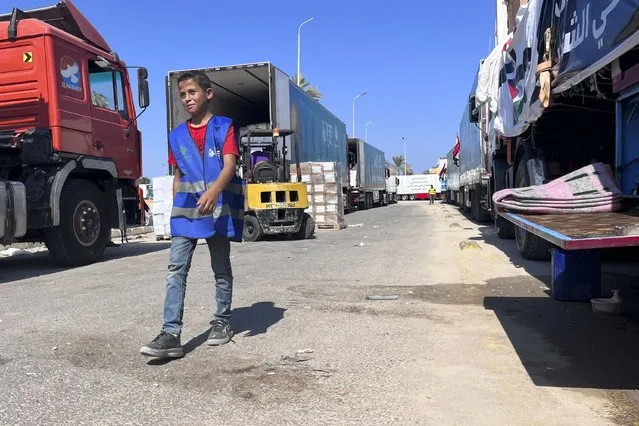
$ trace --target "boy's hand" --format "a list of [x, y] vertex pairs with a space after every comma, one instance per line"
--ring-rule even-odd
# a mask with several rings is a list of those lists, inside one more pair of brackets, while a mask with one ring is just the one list
[[204, 193], [199, 199], [197, 203], [198, 211], [201, 215], [209, 215], [213, 213], [217, 204], [219, 193], [215, 188], [211, 188]]

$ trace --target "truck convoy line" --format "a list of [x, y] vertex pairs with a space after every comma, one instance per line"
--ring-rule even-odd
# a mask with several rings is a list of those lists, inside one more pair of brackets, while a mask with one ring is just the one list
[[[576, 0], [562, 2], [530, 0], [518, 10], [519, 2], [498, 2], [498, 37], [495, 49], [480, 63], [459, 128], [460, 154], [457, 162], [452, 149], [448, 154], [447, 195], [450, 202], [458, 205], [476, 220], [493, 220], [500, 238], [514, 238], [520, 253], [525, 259], [548, 259], [552, 253], [563, 261], [571, 250], [639, 245], [639, 238], [626, 230], [639, 224], [636, 202], [639, 192], [639, 114], [635, 113], [639, 95], [639, 26], [627, 24], [637, 13], [636, 1], [626, 0], [599, 2]], [[518, 188], [544, 184], [597, 161], [612, 166], [617, 184], [625, 196], [625, 209], [621, 212], [584, 214], [524, 215], [495, 211], [491, 195], [505, 188]], [[594, 254], [588, 261], [598, 262]], [[510, 17], [508, 23], [499, 17]]]
[[[45, 242], [51, 255], [62, 264], [76, 266], [94, 262], [102, 258], [105, 247], [110, 243], [110, 228], [118, 228], [124, 233], [127, 227], [144, 224], [145, 214], [143, 195], [137, 183], [142, 174], [142, 146], [127, 66], [92, 25], [69, 0], [63, 0], [56, 5], [29, 11], [14, 8], [10, 14], [0, 15], [0, 55], [6, 59], [0, 70], [0, 245], [29, 241]], [[266, 179], [267, 168], [272, 171], [272, 183], [282, 186], [291, 164], [303, 162], [335, 162], [341, 166], [343, 196], [347, 210], [384, 205], [396, 199], [395, 186], [386, 184], [390, 176], [383, 152], [360, 140], [349, 141], [344, 123], [293, 83], [287, 75], [269, 62], [225, 67], [213, 67], [205, 70], [215, 84], [216, 100], [212, 105], [213, 113], [233, 117], [245, 146], [247, 129], [259, 136], [253, 149], [261, 149], [265, 140], [276, 141], [266, 163], [262, 161], [261, 181]], [[175, 94], [177, 72], [169, 72], [166, 83], [168, 130], [187, 118]], [[150, 105], [146, 68], [136, 66], [138, 75], [138, 105], [142, 112]], [[295, 213], [294, 225], [287, 232], [309, 236], [312, 232], [306, 215]], [[239, 169], [249, 174], [254, 170], [249, 151]], [[262, 206], [252, 206], [246, 213], [267, 218], [273, 215], [256, 213]], [[294, 210], [304, 209], [306, 205], [300, 201]], [[270, 220], [260, 222], [266, 227]]]

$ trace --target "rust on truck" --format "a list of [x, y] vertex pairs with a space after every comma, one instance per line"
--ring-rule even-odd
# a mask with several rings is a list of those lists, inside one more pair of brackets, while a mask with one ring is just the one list
[[[111, 227], [123, 229], [128, 225], [138, 224], [144, 219], [144, 205], [137, 182], [142, 173], [141, 139], [127, 65], [118, 56], [91, 23], [70, 1], [66, 0], [49, 7], [26, 11], [15, 8], [9, 13], [0, 16], [0, 119], [0, 184], [6, 194], [0, 201], [0, 244], [22, 239], [46, 241], [53, 256], [65, 263], [74, 265], [87, 263], [99, 259], [108, 241], [106, 236]], [[138, 70], [139, 107], [144, 110], [148, 105], [147, 70], [136, 66]], [[72, 189], [78, 190], [85, 199], [80, 201], [69, 194]], [[63, 204], [70, 202], [79, 204], [73, 211]], [[17, 217], [17, 210], [25, 211], [26, 218]], [[22, 186], [26, 195], [24, 200], [19, 196]], [[23, 235], [15, 232], [17, 228], [26, 229]], [[16, 225], [26, 220], [26, 228]]]

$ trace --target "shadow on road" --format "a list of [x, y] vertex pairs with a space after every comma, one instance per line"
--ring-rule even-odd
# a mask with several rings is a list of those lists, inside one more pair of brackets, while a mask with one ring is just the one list
[[[626, 249], [602, 250], [602, 288], [604, 297], [609, 297], [613, 289], [619, 289], [623, 301], [623, 313], [618, 316], [609, 316], [593, 313], [590, 303], [565, 302], [553, 300], [549, 288], [535, 294], [525, 295], [520, 292], [488, 295], [482, 299], [484, 308], [494, 312], [531, 380], [538, 386], [577, 388], [590, 388], [606, 390], [634, 390], [639, 388], [639, 364], [636, 360], [639, 349], [639, 271], [636, 261], [639, 252], [636, 248]], [[521, 257], [514, 240], [503, 240], [498, 237], [491, 223], [474, 223], [479, 226], [480, 235], [471, 239], [496, 248], [506, 255], [513, 265], [524, 270], [550, 288], [551, 263], [547, 261], [527, 261]], [[516, 286], [522, 277], [513, 277], [508, 280]], [[488, 285], [497, 285], [489, 280]]]
[[[52, 274], [63, 271], [70, 268], [59, 267], [48, 254], [47, 252], [34, 253], [36, 254], [19, 255], [14, 257], [0, 258], [0, 284], [4, 284], [13, 282]], [[103, 261], [95, 265], [105, 262], [123, 258], [139, 256], [167, 249], [170, 247], [170, 242], [159, 242], [149, 243], [131, 242], [118, 247], [111, 247], [106, 249]], [[89, 269], [93, 265], [89, 265], [84, 267]]]
[[633, 279], [621, 286], [619, 278], [611, 285], [612, 280], [606, 279], [607, 287], [624, 288], [624, 313], [619, 316], [606, 316], [593, 313], [589, 303], [570, 303], [557, 301], [547, 297], [484, 297], [484, 309], [492, 310], [496, 315], [532, 381], [538, 386], [631, 390], [639, 388], [639, 364], [636, 359], [639, 348], [639, 291], [632, 287]]
[[249, 332], [243, 337], [251, 337], [266, 333], [268, 328], [280, 321], [283, 317], [286, 309], [278, 307], [272, 302], [258, 302], [250, 306], [234, 309], [232, 315], [232, 321], [234, 332], [237, 334], [247, 331]]
[[[273, 302], [259, 302], [250, 306], [234, 309], [232, 312], [232, 325], [235, 336], [245, 331], [250, 331], [242, 337], [251, 337], [266, 333], [268, 328], [280, 321], [283, 317], [284, 313], [287, 309], [276, 307]], [[183, 345], [184, 355], [185, 357], [200, 346], [205, 343], [212, 329], [211, 327], [206, 330]], [[155, 366], [160, 366], [165, 365], [180, 358], [167, 358], [159, 359], [155, 358], [148, 361], [146, 365]]]

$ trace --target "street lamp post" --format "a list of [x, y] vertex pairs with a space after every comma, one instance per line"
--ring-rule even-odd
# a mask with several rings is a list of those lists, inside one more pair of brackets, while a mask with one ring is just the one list
[[406, 142], [406, 138], [404, 137], [402, 137], [402, 139], [404, 143], [404, 174], [406, 177], [407, 173], [407, 159]]
[[301, 23], [298, 29], [298, 37], [297, 64], [297, 84], [299, 87], [300, 83], [300, 72], [301, 42], [301, 32], [302, 26], [314, 20], [314, 18], [311, 18]]
[[367, 94], [367, 92], [362, 92], [353, 98], [353, 112], [352, 127], [353, 125], [352, 132], [353, 136], [351, 137], [355, 138], [356, 137], [355, 132], [355, 101], [359, 98]]
[[368, 127], [369, 125], [374, 123], [375, 122], [371, 120], [366, 123], [365, 132], [365, 141], [368, 142]]

